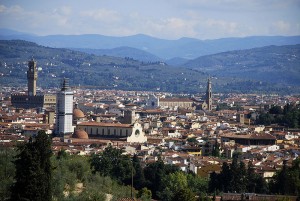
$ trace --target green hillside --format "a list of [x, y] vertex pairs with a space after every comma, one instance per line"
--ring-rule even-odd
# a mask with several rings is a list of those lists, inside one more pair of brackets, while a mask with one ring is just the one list
[[163, 63], [145, 63], [128, 58], [122, 58], [106, 56], [97, 56], [72, 50], [44, 47], [31, 42], [16, 40], [13, 41], [0, 41], [0, 72], [2, 75], [0, 82], [1, 86], [19, 86], [26, 85], [26, 81], [27, 61], [33, 57], [37, 62], [40, 70], [38, 74], [38, 86], [47, 87], [58, 87], [63, 77], [69, 77], [72, 85], [90, 86], [102, 89], [143, 90], [157, 90], [175, 92], [199, 92], [199, 83], [205, 83], [207, 77], [204, 73], [193, 70], [171, 67]]
[[[37, 62], [39, 69], [38, 86], [45, 87], [59, 87], [63, 77], [69, 77], [72, 86], [79, 86], [91, 87], [101, 89], [109, 89], [132, 90], [164, 91], [180, 93], [201, 93], [205, 92], [206, 82], [209, 74], [205, 73], [198, 69], [179, 68], [158, 62], [148, 63], [137, 61], [131, 58], [122, 58], [107, 56], [98, 56], [68, 49], [52, 48], [41, 46], [31, 42], [16, 40], [10, 41], [0, 41], [0, 86], [26, 86], [26, 80], [27, 62], [33, 57]], [[235, 76], [231, 77], [226, 77], [218, 76], [213, 78], [213, 88], [214, 92], [234, 92], [251, 93], [255, 92], [262, 93], [272, 92], [277, 93], [299, 93], [299, 85], [287, 88], [287, 85], [283, 85], [279, 82], [274, 84], [263, 81]], [[210, 72], [206, 70], [211, 75], [215, 75]]]
[[213, 75], [225, 77], [240, 77], [248, 79], [253, 79], [261, 81], [268, 81], [266, 82], [295, 86], [300, 86], [300, 45], [289, 45], [287, 46], [270, 46], [245, 50], [232, 51], [200, 57], [194, 60], [187, 62], [184, 66], [195, 69], [200, 70]]

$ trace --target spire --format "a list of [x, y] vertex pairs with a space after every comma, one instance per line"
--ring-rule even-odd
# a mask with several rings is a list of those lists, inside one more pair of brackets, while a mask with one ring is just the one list
[[212, 88], [211, 79], [212, 78], [208, 77], [207, 85], [206, 96], [206, 101], [208, 108], [207, 108], [210, 112], [212, 109]]
[[69, 79], [68, 78], [64, 78], [62, 86], [62, 89], [60, 90], [65, 91], [69, 89], [70, 89], [69, 84]]

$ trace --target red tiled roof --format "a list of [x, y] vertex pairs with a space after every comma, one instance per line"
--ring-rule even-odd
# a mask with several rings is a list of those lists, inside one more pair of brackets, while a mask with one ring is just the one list
[[231, 133], [227, 134], [220, 135], [221, 137], [225, 137], [239, 139], [268, 139], [277, 140], [275, 139], [277, 138], [272, 135], [267, 133], [257, 134], [253, 133], [251, 134], [239, 135]]
[[124, 127], [129, 128], [133, 126], [130, 124], [125, 124], [115, 123], [111, 123], [95, 122], [84, 122], [77, 124], [80, 126], [94, 126], [109, 127]]
[[193, 102], [193, 100], [186, 98], [162, 98], [158, 100], [161, 102]]

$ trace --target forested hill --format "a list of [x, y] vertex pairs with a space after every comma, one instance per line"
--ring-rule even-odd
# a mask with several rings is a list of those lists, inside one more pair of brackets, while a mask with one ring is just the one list
[[280, 83], [288, 85], [300, 86], [300, 45], [290, 45], [286, 46], [269, 46], [245, 50], [238, 50], [200, 57], [194, 60], [187, 62], [184, 66], [206, 72], [207, 73], [218, 76], [235, 77], [242, 77], [248, 79], [253, 79], [275, 83]]
[[72, 50], [55, 48], [44, 47], [31, 42], [16, 40], [11, 41], [0, 41], [0, 76], [0, 86], [19, 86], [26, 85], [26, 81], [27, 61], [33, 57], [36, 61], [39, 69], [38, 76], [38, 86], [47, 87], [58, 87], [63, 77], [70, 78], [71, 85], [78, 85], [103, 89], [141, 90], [180, 92], [199, 92], [199, 84], [205, 84], [207, 76], [204, 73], [183, 68], [175, 68], [159, 62], [145, 63], [128, 58], [123, 58], [107, 56], [98, 56]]
[[[213, 86], [214, 92], [234, 92], [251, 93], [255, 92], [264, 93], [299, 93], [300, 89], [300, 85], [288, 87], [288, 85], [278, 80], [276, 84], [264, 80], [255, 78], [249, 79], [246, 74], [238, 76], [225, 76], [204, 69], [194, 69], [174, 67], [162, 62], [140, 62], [128, 57], [124, 58], [107, 56], [98, 56], [68, 49], [53, 48], [41, 46], [31, 42], [16, 40], [10, 41], [0, 41], [0, 86], [26, 86], [26, 79], [27, 63], [33, 56], [36, 61], [39, 68], [38, 79], [38, 86], [45, 87], [58, 87], [63, 77], [70, 77], [71, 85], [76, 86], [80, 85], [90, 87], [102, 89], [139, 90], [158, 91], [165, 91], [181, 93], [195, 93], [204, 92], [208, 75], [213, 75]], [[290, 70], [294, 72], [297, 82], [297, 73], [299, 69], [299, 64], [294, 70], [291, 66]], [[297, 62], [298, 54], [296, 51], [295, 56]], [[285, 58], [277, 57], [284, 62]], [[286, 75], [282, 73], [283, 78]], [[259, 58], [263, 59], [264, 55]], [[285, 62], [281, 65], [285, 66]], [[209, 72], [205, 73], [201, 70]], [[292, 72], [287, 73], [292, 74]]]

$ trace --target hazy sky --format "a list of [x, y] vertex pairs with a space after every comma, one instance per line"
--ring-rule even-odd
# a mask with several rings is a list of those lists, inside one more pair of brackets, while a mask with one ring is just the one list
[[228, 37], [240, 37], [258, 35], [300, 35], [300, 0], [105, 0], [0, 0], [0, 28], [4, 28], [41, 35], [64, 34], [98, 34], [116, 36], [124, 36], [137, 34], [141, 33], [156, 37], [167, 39], [177, 39], [183, 37], [190, 37], [202, 39], [210, 39]]

